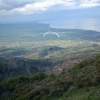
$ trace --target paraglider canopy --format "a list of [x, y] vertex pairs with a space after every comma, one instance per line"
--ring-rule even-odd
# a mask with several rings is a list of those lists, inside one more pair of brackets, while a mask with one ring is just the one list
[[53, 34], [57, 36], [59, 39], [60, 37], [58, 33], [49, 31], [49, 32], [44, 33], [43, 37], [44, 37], [48, 34]]

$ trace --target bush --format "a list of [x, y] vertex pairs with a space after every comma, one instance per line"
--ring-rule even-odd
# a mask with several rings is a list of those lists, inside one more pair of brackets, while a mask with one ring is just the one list
[[40, 81], [47, 77], [48, 76], [44, 73], [38, 73], [34, 74], [31, 78], [31, 81]]

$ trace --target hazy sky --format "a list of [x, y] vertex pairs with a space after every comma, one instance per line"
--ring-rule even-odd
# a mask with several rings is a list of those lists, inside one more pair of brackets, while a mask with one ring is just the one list
[[0, 23], [10, 23], [19, 22], [36, 21], [40, 21], [60, 19], [73, 18], [100, 18], [100, 0], [0, 0]]

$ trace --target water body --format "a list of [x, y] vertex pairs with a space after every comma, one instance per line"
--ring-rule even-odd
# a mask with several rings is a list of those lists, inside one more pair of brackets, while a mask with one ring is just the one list
[[70, 29], [78, 29], [91, 30], [99, 31], [100, 33], [100, 18], [86, 18], [82, 19], [83, 18], [79, 19], [68, 19], [64, 20], [66, 19], [62, 20], [59, 20], [45, 21], [41, 23], [46, 23], [50, 24], [51, 27], [56, 28]]

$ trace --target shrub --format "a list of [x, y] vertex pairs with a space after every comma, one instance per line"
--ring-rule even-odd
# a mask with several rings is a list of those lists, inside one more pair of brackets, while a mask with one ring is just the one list
[[34, 74], [31, 78], [32, 81], [40, 81], [47, 77], [48, 76], [44, 73], [40, 73], [42, 72]]

